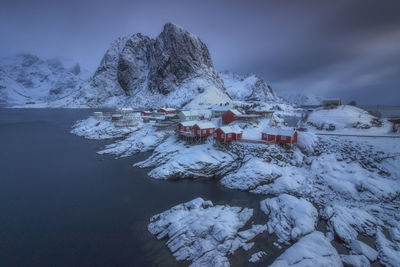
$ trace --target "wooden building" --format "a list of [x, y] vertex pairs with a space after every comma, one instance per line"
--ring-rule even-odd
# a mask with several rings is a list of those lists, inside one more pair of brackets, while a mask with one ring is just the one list
[[197, 137], [207, 137], [213, 134], [214, 130], [215, 130], [215, 126], [212, 122], [208, 121], [200, 121], [202, 122], [197, 122], [192, 128], [193, 134]]
[[225, 123], [229, 123], [234, 121], [237, 120], [238, 117], [242, 115], [242, 113], [235, 109], [231, 109], [226, 111], [222, 114], [222, 121]]
[[180, 121], [192, 121], [204, 119], [204, 116], [202, 116], [199, 110], [183, 110], [178, 113], [178, 114]]
[[262, 133], [261, 139], [270, 143], [279, 143], [288, 144], [297, 143], [298, 135], [297, 131], [294, 129], [287, 129], [273, 128], [269, 128], [265, 130]]
[[151, 111], [142, 111], [141, 114], [143, 116], [149, 116], [153, 115], [153, 112]]
[[165, 115], [170, 114], [174, 114], [176, 113], [176, 109], [172, 108], [161, 108], [156, 111], [159, 113], [161, 113]]
[[224, 126], [219, 128], [214, 132], [213, 139], [220, 142], [224, 142], [237, 141], [242, 139], [242, 135], [243, 131], [240, 127], [236, 126]]

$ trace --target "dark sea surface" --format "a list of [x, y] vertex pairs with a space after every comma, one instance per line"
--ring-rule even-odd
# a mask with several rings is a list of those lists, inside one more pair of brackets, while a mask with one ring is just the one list
[[[147, 231], [147, 225], [151, 216], [168, 209], [177, 204], [201, 197], [211, 200], [216, 204], [227, 204], [255, 208], [255, 223], [265, 223], [266, 217], [259, 209], [259, 201], [266, 197], [223, 188], [216, 180], [196, 180], [160, 181], [149, 178], [146, 174], [149, 170], [134, 168], [132, 164], [148, 157], [150, 153], [141, 153], [131, 157], [121, 159], [95, 154], [98, 150], [111, 141], [99, 141], [87, 140], [69, 133], [75, 120], [87, 118], [93, 111], [89, 110], [59, 109], [0, 109], [0, 266], [187, 266], [188, 262], [177, 262], [165, 245], [165, 240], [158, 240]], [[272, 245], [273, 239], [264, 234], [256, 238], [257, 243], [248, 253], [240, 250], [229, 258], [233, 266], [242, 266], [248, 264], [249, 255], [260, 250], [266, 251], [268, 256], [260, 265], [271, 263], [281, 251]]]

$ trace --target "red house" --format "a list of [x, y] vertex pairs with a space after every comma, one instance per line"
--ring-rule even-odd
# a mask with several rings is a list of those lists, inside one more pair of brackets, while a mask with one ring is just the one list
[[238, 116], [242, 115], [238, 110], [234, 109], [230, 109], [222, 114], [222, 120], [224, 123], [228, 123], [232, 122], [236, 120]]
[[179, 132], [188, 132], [192, 131], [193, 126], [198, 122], [196, 121], [184, 121], [186, 122], [181, 122], [177, 124], [177, 129], [175, 129]]
[[112, 118], [112, 121], [117, 121], [122, 119], [124, 117], [120, 114], [113, 114], [111, 118]]
[[242, 134], [243, 130], [240, 127], [236, 126], [225, 126], [219, 128], [214, 132], [213, 139], [222, 142], [232, 141], [241, 140], [242, 138]]
[[142, 111], [141, 114], [143, 116], [150, 116], [154, 114], [150, 111]]
[[161, 113], [163, 113], [165, 115], [170, 114], [174, 114], [176, 113], [176, 109], [172, 108], [161, 108], [156, 112]]
[[261, 139], [271, 143], [284, 143], [286, 144], [297, 143], [298, 135], [297, 131], [294, 128], [293, 130], [289, 129], [270, 128], [265, 130], [262, 134]]
[[207, 121], [200, 121], [202, 122], [197, 122], [193, 127], [192, 129], [195, 136], [198, 137], [206, 137], [212, 135], [215, 129], [215, 125], [211, 122]]

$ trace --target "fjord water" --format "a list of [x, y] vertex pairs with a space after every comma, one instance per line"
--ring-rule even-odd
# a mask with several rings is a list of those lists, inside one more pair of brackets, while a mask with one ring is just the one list
[[[0, 266], [155, 266], [168, 266], [187, 265], [187, 262], [177, 262], [165, 245], [165, 240], [159, 241], [147, 231], [147, 225], [151, 216], [168, 209], [174, 205], [200, 197], [211, 200], [216, 204], [227, 204], [255, 208], [256, 220], [266, 221], [264, 215], [259, 211], [258, 204], [264, 197], [223, 188], [214, 180], [198, 180], [160, 181], [149, 178], [146, 174], [147, 170], [135, 168], [132, 164], [147, 157], [150, 153], [141, 153], [131, 157], [121, 159], [95, 154], [98, 150], [111, 141], [100, 141], [86, 140], [69, 133], [74, 122], [89, 116], [93, 110], [55, 109], [0, 109]], [[249, 256], [241, 256], [242, 252], [238, 251], [232, 258], [232, 265], [245, 265]], [[274, 250], [272, 242], [264, 239], [255, 250]], [[264, 264], [272, 261], [276, 255], [263, 262]]]

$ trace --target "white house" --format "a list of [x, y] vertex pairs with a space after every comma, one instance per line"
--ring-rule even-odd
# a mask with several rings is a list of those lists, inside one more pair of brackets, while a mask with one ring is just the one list
[[199, 110], [182, 110], [184, 111], [180, 111], [178, 115], [181, 122], [182, 121], [191, 121], [200, 120], [201, 115]]

